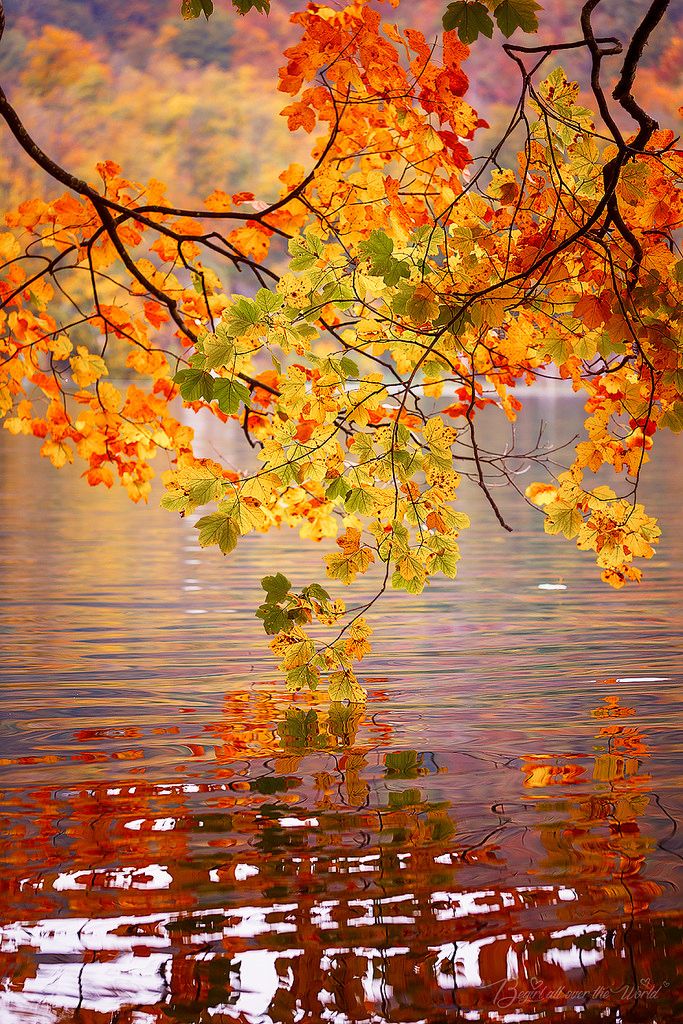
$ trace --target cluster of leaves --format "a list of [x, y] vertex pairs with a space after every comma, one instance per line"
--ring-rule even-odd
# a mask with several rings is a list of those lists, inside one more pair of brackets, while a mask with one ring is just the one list
[[481, 34], [492, 39], [494, 25], [494, 21], [505, 37], [510, 37], [518, 28], [527, 33], [537, 32], [538, 26], [538, 12], [542, 6], [531, 0], [468, 0], [457, 0], [448, 5], [443, 17], [443, 26], [445, 30], [457, 30], [462, 41], [467, 44], [475, 42]]
[[291, 594], [291, 583], [283, 574], [279, 573], [274, 576], [267, 576], [262, 579], [261, 584], [266, 593], [266, 600], [256, 611], [257, 617], [263, 620], [264, 628], [267, 634], [274, 635], [284, 631], [292, 624], [302, 624], [310, 622], [312, 613], [328, 618], [334, 614], [330, 595], [318, 584], [311, 584], [299, 595]]
[[[181, 9], [182, 17], [187, 20], [195, 19], [204, 15], [207, 20], [215, 10], [213, 0], [182, 0]], [[268, 14], [270, 10], [270, 0], [232, 0], [232, 6], [240, 15], [245, 15], [254, 10], [261, 13]]]
[[[461, 66], [469, 50], [452, 30], [445, 34], [440, 58], [421, 32], [384, 23], [367, 2], [337, 9], [315, 5], [293, 16], [302, 40], [288, 50], [280, 78], [289, 128], [314, 135], [312, 170], [293, 163], [281, 174], [281, 199], [266, 205], [251, 194], [213, 192], [200, 212], [169, 207], [158, 181], [144, 186], [124, 180], [115, 164], [100, 164], [103, 192], [67, 176], [72, 192], [49, 204], [33, 199], [7, 218], [12, 231], [0, 236], [3, 360], [0, 366], [0, 411], [10, 432], [36, 434], [56, 466], [81, 456], [89, 482], [110, 485], [116, 471], [135, 499], [147, 496], [155, 451], [169, 453], [163, 505], [183, 515], [214, 504], [196, 523], [200, 543], [230, 553], [244, 536], [286, 524], [314, 542], [335, 538], [338, 550], [325, 555], [327, 577], [347, 587], [366, 573], [377, 576], [377, 596], [350, 612], [316, 583], [296, 594], [283, 574], [265, 578], [266, 599], [258, 611], [291, 688], [316, 687], [325, 674], [332, 699], [358, 701], [364, 696], [353, 666], [370, 650], [365, 612], [388, 586], [418, 595], [437, 572], [453, 579], [460, 559], [459, 534], [470, 522], [456, 505], [463, 476], [479, 485], [503, 526], [491, 485], [515, 486], [520, 461], [549, 471], [550, 479], [527, 487], [526, 498], [543, 509], [545, 528], [593, 551], [604, 579], [615, 587], [641, 577], [633, 559], [651, 558], [660, 531], [637, 500], [638, 481], [658, 429], [683, 430], [682, 270], [672, 235], [681, 221], [682, 161], [667, 130], [609, 142], [561, 68], [536, 87], [527, 73], [508, 134], [523, 128], [527, 140], [515, 167], [499, 166], [500, 147], [475, 171], [466, 145], [483, 123], [464, 98], [469, 84]], [[494, 408], [513, 424], [523, 406], [515, 392], [549, 377], [567, 381], [587, 405], [586, 436], [559, 475], [547, 449], [493, 451], [480, 444], [479, 411]], [[179, 393], [188, 408], [237, 424], [256, 453], [260, 468], [239, 472], [194, 454], [191, 430], [169, 412]], [[128, 346], [127, 365], [143, 379], [123, 396], [107, 382], [107, 350], [115, 341]], [[79, 270], [88, 276], [94, 305], [74, 301], [74, 323], [55, 313], [56, 292]], [[254, 288], [228, 298], [206, 255], [253, 275]], [[626, 481], [622, 494], [584, 479], [608, 466]], [[267, 265], [273, 239], [288, 255]], [[87, 330], [87, 343], [72, 345], [76, 330]], [[337, 631], [331, 642], [319, 634], [325, 625]]]
[[353, 662], [361, 660], [371, 649], [367, 639], [373, 632], [364, 619], [358, 615], [336, 640], [317, 651], [315, 645], [303, 628], [315, 620], [327, 626], [333, 625], [341, 619], [345, 611], [344, 602], [332, 600], [328, 592], [317, 583], [310, 584], [298, 594], [292, 592], [291, 583], [282, 573], [264, 577], [261, 583], [267, 597], [256, 612], [256, 616], [262, 620], [266, 633], [276, 638], [271, 643], [272, 651], [281, 658], [281, 668], [285, 674], [288, 687], [294, 690], [305, 688], [316, 690], [321, 679], [321, 671], [328, 672], [328, 691], [331, 700], [357, 703], [363, 700], [364, 693], [353, 670]]

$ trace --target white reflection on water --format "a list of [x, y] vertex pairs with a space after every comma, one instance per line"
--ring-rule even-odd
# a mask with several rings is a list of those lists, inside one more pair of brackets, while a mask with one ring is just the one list
[[[184, 945], [201, 944], [203, 963], [219, 955], [206, 946], [231, 937], [257, 937], [269, 932], [293, 933], [295, 926], [282, 918], [298, 909], [294, 903], [283, 903], [264, 908], [247, 906], [231, 910], [215, 907], [185, 918], [179, 914], [110, 917], [95, 921], [84, 919], [45, 919], [29, 925], [18, 922], [0, 928], [0, 951], [11, 952], [29, 946], [47, 957], [60, 956], [60, 964], [40, 963], [35, 976], [27, 980], [22, 993], [7, 991], [0, 994], [0, 1008], [11, 1014], [46, 1014], [26, 1019], [53, 1020], [47, 1009], [80, 1007], [109, 1013], [122, 1003], [144, 1006], [166, 1004], [173, 981], [173, 954], [177, 948], [172, 926], [175, 921], [197, 922], [197, 931], [185, 930]], [[230, 968], [235, 983], [230, 1002], [214, 1005], [210, 1010], [237, 1019], [243, 1012], [248, 1018], [272, 1020], [267, 1011], [282, 983], [282, 962], [302, 957], [305, 950], [295, 947], [275, 950], [249, 949], [232, 956]], [[495, 934], [475, 939], [429, 945], [437, 984], [443, 990], [492, 987], [483, 980], [480, 962], [483, 950], [506, 937]], [[381, 1020], [381, 1003], [394, 992], [378, 967], [386, 959], [408, 955], [409, 947], [391, 944], [379, 946], [333, 944], [318, 958], [321, 971], [333, 977], [340, 958], [352, 955], [366, 962], [362, 986], [377, 1020]], [[599, 923], [549, 930], [544, 959], [567, 971], [598, 963], [604, 954], [607, 929]], [[452, 904], [455, 917], [480, 917], [508, 905], [520, 904], [542, 893], [546, 903], [548, 887], [522, 887], [506, 892], [434, 893], [434, 902]], [[384, 908], [410, 904], [414, 896], [409, 893], [388, 900], [350, 901], [349, 906], [362, 908], [364, 914], [352, 922], [359, 928], [368, 924], [411, 923], [411, 916], [387, 918]], [[518, 979], [526, 958], [524, 935], [512, 936], [518, 947], [507, 958], [508, 972], [499, 982]], [[340, 901], [314, 902], [310, 909], [311, 922], [323, 928]], [[203, 919], [214, 920], [218, 914], [228, 922], [221, 929], [201, 927]], [[90, 963], [89, 953], [115, 952], [102, 963]], [[149, 953], [141, 960], [134, 955], [142, 934]], [[334, 1020], [350, 1022], [350, 1018], [336, 1010]], [[166, 870], [157, 865], [147, 865], [149, 874]]]

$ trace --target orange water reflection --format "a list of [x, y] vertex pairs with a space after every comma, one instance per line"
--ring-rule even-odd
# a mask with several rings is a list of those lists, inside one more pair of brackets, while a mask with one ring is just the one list
[[[201, 722], [183, 739], [165, 782], [126, 772], [115, 782], [112, 766], [126, 763], [147, 739], [140, 728], [74, 729], [71, 737], [81, 750], [70, 755], [69, 786], [57, 789], [49, 775], [40, 786], [5, 788], [0, 808], [7, 841], [4, 852], [0, 1020], [144, 1024], [152, 1022], [428, 1021], [679, 1020], [676, 961], [682, 951], [681, 918], [666, 896], [672, 885], [662, 872], [669, 821], [652, 788], [649, 739], [609, 680], [595, 686], [591, 744], [559, 756], [542, 751], [503, 758], [465, 750], [440, 753], [404, 749], [396, 731], [379, 714], [333, 705], [324, 712], [305, 700], [286, 709], [255, 689], [227, 694], [220, 719]], [[108, 760], [107, 778], [78, 785], [78, 764], [98, 765]], [[173, 741], [179, 726], [154, 727]]]

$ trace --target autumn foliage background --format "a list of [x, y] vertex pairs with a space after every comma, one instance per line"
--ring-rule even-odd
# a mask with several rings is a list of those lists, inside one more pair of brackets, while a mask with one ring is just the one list
[[[153, 176], [169, 185], [176, 203], [202, 200], [217, 187], [232, 193], [248, 189], [265, 201], [277, 197], [280, 173], [293, 159], [307, 160], [310, 146], [302, 130], [293, 137], [280, 113], [287, 100], [276, 88], [283, 50], [295, 42], [299, 34], [288, 18], [302, 5], [293, 0], [275, 0], [268, 18], [254, 14], [242, 19], [218, 5], [210, 21], [181, 22], [176, 0], [163, 0], [147, 5], [109, 2], [105, 0], [5, 0], [8, 25], [0, 52], [0, 74], [6, 91], [43, 148], [66, 167], [89, 180], [98, 160], [116, 159], [128, 179], [147, 180]], [[472, 151], [489, 149], [510, 113], [510, 103], [520, 87], [517, 69], [502, 52], [499, 39], [479, 38], [465, 66], [469, 81], [468, 102], [491, 124], [491, 132], [479, 135]], [[638, 74], [638, 94], [645, 108], [666, 125], [683, 100], [683, 12], [674, 8], [668, 16], [667, 31], [658, 33], [648, 48]], [[6, 210], [31, 196], [60, 191], [8, 138], [0, 150], [0, 185]], [[385, 2], [379, 5], [385, 18], [420, 28], [428, 38], [441, 32], [442, 0], [411, 0], [393, 12]], [[573, 0], [550, 0], [541, 21], [541, 38], [565, 39], [576, 33], [577, 5]], [[634, 0], [623, 0], [595, 18], [601, 31], [625, 36], [642, 7]], [[585, 61], [572, 68], [587, 86]]]

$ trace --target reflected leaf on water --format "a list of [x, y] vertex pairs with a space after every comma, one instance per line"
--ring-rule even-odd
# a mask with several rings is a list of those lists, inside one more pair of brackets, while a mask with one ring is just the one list
[[317, 713], [313, 710], [306, 711], [298, 708], [290, 708], [287, 712], [284, 720], [279, 723], [278, 730], [283, 748], [291, 751], [302, 752], [306, 750], [324, 749], [330, 744], [330, 738], [328, 732], [321, 732]]
[[330, 702], [328, 713], [328, 727], [332, 735], [336, 738], [338, 745], [345, 747], [350, 747], [356, 744], [358, 731], [364, 721], [364, 707], [356, 704], [347, 705], [338, 701]]
[[413, 750], [390, 752], [385, 755], [385, 767], [387, 776], [402, 779], [412, 779], [427, 773], [428, 769], [424, 767], [423, 755]]
[[364, 717], [364, 708], [357, 705], [346, 705], [340, 702], [331, 702], [323, 713], [310, 708], [308, 711], [297, 707], [289, 707], [276, 727], [281, 746], [289, 753], [303, 753], [307, 751], [350, 747], [355, 744], [358, 731]]

